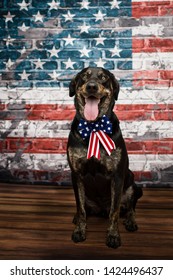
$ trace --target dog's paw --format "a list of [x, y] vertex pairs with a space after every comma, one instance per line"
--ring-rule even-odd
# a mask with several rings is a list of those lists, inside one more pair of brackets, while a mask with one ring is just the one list
[[125, 220], [124, 223], [125, 227], [127, 231], [133, 232], [138, 230], [138, 227], [135, 221], [131, 220]]
[[79, 229], [75, 229], [72, 234], [72, 240], [76, 243], [84, 241], [86, 239], [86, 235], [85, 231]]
[[113, 248], [119, 248], [117, 247], [121, 246], [121, 241], [120, 236], [119, 234], [115, 235], [108, 234], [107, 236], [106, 243], [107, 246]]

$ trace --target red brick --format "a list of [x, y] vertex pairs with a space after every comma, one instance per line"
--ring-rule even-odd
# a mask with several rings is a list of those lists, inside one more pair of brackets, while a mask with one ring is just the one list
[[155, 48], [159, 48], [159, 49], [163, 47], [166, 48], [173, 48], [173, 39], [169, 39], [157, 38], [149, 38], [151, 39], [146, 39], [145, 43], [147, 46], [148, 47]]
[[139, 39], [133, 38], [132, 41], [132, 47], [134, 52], [137, 52], [137, 49], [141, 49], [144, 48], [144, 39]]
[[158, 9], [159, 7], [155, 5], [156, 6], [149, 6], [151, 7], [145, 6], [141, 6], [141, 2], [140, 4], [137, 4], [139, 5], [134, 7], [133, 5], [132, 12], [132, 16], [136, 18], [140, 18], [144, 16], [158, 16], [159, 11]]
[[169, 70], [161, 70], [163, 71], [159, 71], [159, 77], [164, 80], [173, 80], [173, 71]]
[[167, 5], [165, 4], [164, 6], [160, 6], [159, 9], [159, 16], [166, 16], [164, 15], [168, 16], [173, 15], [173, 4]]

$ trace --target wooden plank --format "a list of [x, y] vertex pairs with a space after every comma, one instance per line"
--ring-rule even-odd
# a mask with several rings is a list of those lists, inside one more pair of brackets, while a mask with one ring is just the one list
[[72, 219], [76, 209], [73, 191], [71, 187], [67, 188], [63, 188], [47, 186], [10, 185], [6, 184], [0, 184], [0, 259], [173, 259], [173, 189], [158, 189], [154, 188], [148, 189], [144, 188], [144, 195], [139, 201], [136, 211], [136, 216], [139, 227], [138, 232], [130, 233], [125, 230], [122, 219], [120, 219], [120, 225], [119, 225], [122, 243], [121, 247], [115, 250], [106, 247], [105, 242], [106, 233], [108, 225], [108, 220], [100, 217], [88, 217], [87, 240], [81, 243], [76, 244], [71, 241], [71, 234], [74, 227], [72, 223]]

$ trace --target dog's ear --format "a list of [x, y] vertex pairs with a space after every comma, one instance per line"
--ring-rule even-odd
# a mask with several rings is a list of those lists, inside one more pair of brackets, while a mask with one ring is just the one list
[[69, 85], [69, 96], [72, 97], [75, 95], [76, 91], [76, 76], [74, 76], [71, 81]]
[[118, 98], [119, 90], [120, 88], [119, 83], [115, 77], [112, 73], [110, 73], [111, 77], [111, 80], [113, 92], [115, 100], [119, 99]]

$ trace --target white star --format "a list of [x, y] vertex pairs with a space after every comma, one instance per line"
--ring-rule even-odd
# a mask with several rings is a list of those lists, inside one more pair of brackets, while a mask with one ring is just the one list
[[74, 69], [74, 66], [72, 66], [76, 63], [74, 61], [73, 63], [69, 57], [67, 62], [62, 62], [66, 65], [66, 69], [70, 68]]
[[31, 74], [27, 74], [25, 69], [22, 74], [18, 74], [21, 78], [23, 80], [28, 80], [28, 76], [32, 75]]
[[73, 16], [74, 18], [75, 14], [71, 14], [69, 10], [66, 15], [62, 15], [65, 17], [65, 21], [73, 21]]
[[88, 7], [90, 3], [90, 2], [86, 0], [82, 0], [82, 2], [78, 2], [81, 6], [80, 10], [81, 9], [89, 9], [89, 7]]
[[106, 40], [106, 38], [101, 37], [101, 35], [98, 36], [100, 37], [95, 39], [96, 41], [96, 46], [100, 44], [104, 45], [104, 40]]
[[10, 21], [13, 22], [13, 17], [15, 17], [15, 15], [11, 15], [11, 14], [8, 10], [8, 14], [3, 16], [6, 18], [5, 21], [6, 22]]
[[58, 50], [54, 47], [56, 46], [53, 46], [52, 50], [47, 51], [50, 53], [50, 57], [56, 56], [57, 58], [58, 56], [58, 52], [59, 54], [60, 50]]
[[30, 4], [31, 3], [26, 3], [25, 0], [23, 0], [22, 3], [18, 3], [16, 4], [20, 6], [20, 10], [24, 10], [28, 11], [28, 7]]
[[46, 62], [42, 62], [40, 59], [40, 58], [35, 62], [33, 62], [35, 65], [36, 66], [35, 69], [39, 69], [37, 68], [43, 69], [43, 64]]
[[20, 25], [18, 28], [24, 32], [26, 32], [26, 30], [27, 30], [31, 27], [26, 26], [24, 22], [21, 27]]
[[40, 12], [39, 10], [36, 15], [34, 15], [35, 19], [35, 23], [37, 21], [39, 21], [43, 22], [43, 15], [40, 14]]
[[57, 10], [60, 4], [61, 3], [54, 1], [56, 0], [52, 0], [52, 2], [47, 4], [50, 6], [49, 10], [56, 9]]
[[104, 20], [104, 16], [106, 16], [106, 14], [104, 14], [99, 10], [97, 14], [94, 14], [95, 18], [96, 17], [95, 21], [99, 21], [99, 20], [103, 21]]
[[84, 56], [89, 57], [88, 53], [91, 51], [87, 49], [85, 45], [84, 48], [81, 50], [78, 51], [82, 53], [81, 54], [80, 57]]
[[6, 70], [8, 70], [14, 63], [15, 62], [11, 62], [13, 61], [9, 58], [7, 62], [5, 63], [6, 65]]
[[67, 38], [63, 38], [65, 41], [65, 46], [69, 44], [71, 44], [73, 47], [74, 43], [73, 42], [75, 39], [71, 37], [70, 33]]
[[95, 62], [98, 68], [99, 67], [104, 67], [104, 64], [107, 62], [102, 62], [104, 61], [100, 58], [98, 62]]
[[80, 33], [87, 32], [85, 33], [89, 33], [88, 29], [91, 27], [89, 25], [88, 27], [84, 21], [83, 27], [82, 25], [81, 28]]
[[9, 34], [7, 38], [8, 39], [4, 39], [2, 40], [6, 41], [6, 46], [8, 47], [10, 43], [12, 46], [12, 42], [16, 39], [12, 39]]
[[114, 1], [110, 1], [111, 7], [111, 9], [118, 8], [116, 9], [120, 9], [119, 5], [121, 2], [122, 1], [112, 0]]
[[25, 53], [26, 51], [26, 47], [24, 46], [21, 51], [20, 50], [21, 55]]
[[57, 80], [57, 78], [61, 75], [57, 73], [56, 72], [54, 69], [53, 73], [49, 74], [49, 75], [53, 80]]
[[110, 56], [112, 57], [116, 55], [116, 56], [120, 57], [120, 51], [121, 53], [122, 49], [120, 49], [115, 45], [114, 49], [111, 50], [112, 55]]

